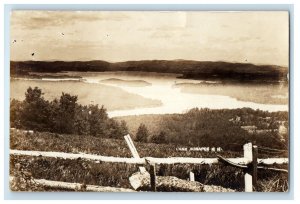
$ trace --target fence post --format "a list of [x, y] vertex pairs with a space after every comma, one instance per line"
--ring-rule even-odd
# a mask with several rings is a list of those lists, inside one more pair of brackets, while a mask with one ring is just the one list
[[[244, 180], [245, 178], [245, 192], [251, 192], [253, 191], [252, 182], [252, 178], [251, 171], [253, 170], [248, 168], [245, 173]], [[246, 143], [243, 147], [244, 152], [244, 156], [245, 160], [246, 160], [251, 163], [252, 163], [253, 159], [252, 150], [252, 143], [250, 142], [251, 143]]]
[[258, 149], [257, 145], [253, 145], [252, 154], [253, 154], [252, 167], [252, 178], [253, 190], [256, 191], [257, 189], [257, 163], [258, 153]]
[[[134, 158], [140, 158], [140, 157], [137, 151], [131, 138], [129, 134], [127, 135], [124, 136], [124, 137], [127, 144]], [[145, 167], [141, 166], [139, 166], [139, 169], [141, 173], [145, 173], [146, 171]]]
[[156, 192], [156, 164], [154, 163], [150, 163], [150, 179], [151, 191]]
[[195, 181], [195, 176], [193, 172], [192, 171], [189, 173], [190, 181]]

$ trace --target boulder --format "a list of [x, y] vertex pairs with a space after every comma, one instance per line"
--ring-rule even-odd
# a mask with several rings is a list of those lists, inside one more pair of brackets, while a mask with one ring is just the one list
[[[156, 179], [156, 187], [157, 191], [166, 192], [203, 192], [203, 189], [204, 185], [198, 182], [193, 181], [193, 182], [185, 180], [183, 180], [173, 176], [167, 176], [161, 177], [163, 176], [157, 176]], [[129, 179], [131, 185], [135, 190], [144, 191], [150, 191], [150, 174], [147, 172], [144, 173], [136, 172]]]
[[[226, 188], [224, 188], [220, 186], [209, 185], [205, 185], [199, 182], [195, 181], [191, 181], [180, 179], [176, 177], [172, 176], [156, 176], [156, 190], [160, 192], [235, 192], [234, 190]], [[150, 191], [151, 188], [150, 183], [150, 175], [147, 171], [143, 173], [137, 172], [130, 177], [129, 178], [130, 183], [134, 190], [141, 191]]]

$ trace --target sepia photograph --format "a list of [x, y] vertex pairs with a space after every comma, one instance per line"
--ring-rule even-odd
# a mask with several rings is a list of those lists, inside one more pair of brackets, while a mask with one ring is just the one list
[[289, 28], [289, 11], [91, 11], [35, 10], [12, 10], [10, 14], [10, 82], [9, 187], [13, 192], [194, 192], [289, 192], [289, 129]]

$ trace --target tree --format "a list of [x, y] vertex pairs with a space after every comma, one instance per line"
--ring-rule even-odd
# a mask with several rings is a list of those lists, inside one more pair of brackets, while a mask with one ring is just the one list
[[69, 94], [62, 93], [62, 94], [59, 101], [59, 110], [57, 111], [56, 120], [55, 118], [56, 127], [55, 129], [60, 133], [65, 133], [69, 134], [74, 133], [74, 128], [75, 116], [77, 104], [77, 96], [72, 96]]
[[88, 120], [89, 118], [89, 112], [87, 106], [78, 105], [76, 108], [76, 111], [74, 123], [74, 133], [81, 135], [86, 135], [90, 134], [90, 125]]
[[25, 94], [25, 102], [30, 103], [34, 103], [32, 102], [38, 101], [44, 98], [41, 96], [45, 93], [42, 93], [41, 89], [40, 89], [37, 87], [36, 86], [33, 90], [30, 86], [27, 90], [27, 92]]
[[43, 94], [41, 90], [37, 87], [36, 86], [33, 90], [30, 86], [25, 94], [25, 99], [23, 105], [24, 107], [22, 112], [21, 113], [21, 120], [22, 126], [23, 126], [28, 129], [32, 129], [42, 131], [47, 131], [49, 130], [49, 126], [50, 120], [49, 121], [50, 106], [49, 102], [45, 100], [42, 96]]
[[126, 122], [123, 120], [122, 119], [120, 126], [121, 135], [123, 136], [127, 135], [129, 130], [128, 129]]
[[19, 101], [15, 99], [12, 99], [10, 103], [10, 126], [16, 128], [22, 128], [21, 118], [23, 116], [21, 115], [23, 111], [23, 102]]
[[90, 105], [88, 108], [88, 112], [89, 116], [88, 117], [89, 129], [90, 134], [94, 136], [102, 136], [106, 134], [108, 133], [104, 131], [107, 129], [108, 116], [106, 112], [106, 110], [103, 106], [99, 109], [98, 105]]
[[117, 121], [113, 119], [109, 119], [108, 121], [106, 131], [108, 132], [104, 135], [109, 138], [120, 139], [122, 138], [122, 135], [120, 127], [118, 121]]
[[126, 123], [123, 119], [120, 124], [119, 122], [113, 119], [109, 119], [109, 134], [108, 134], [110, 138], [119, 139], [125, 139], [122, 137], [128, 134], [128, 128]]
[[143, 142], [147, 142], [148, 137], [149, 135], [147, 127], [146, 128], [145, 124], [141, 123], [137, 131], [136, 136], [136, 141]]
[[60, 124], [59, 117], [59, 113], [60, 115], [59, 111], [60, 107], [58, 106], [60, 106], [59, 101], [56, 97], [54, 100], [50, 102], [50, 108], [51, 106], [50, 110], [49, 119], [50, 123], [49, 125], [50, 129], [52, 132], [56, 132], [59, 133], [59, 126], [60, 128], [59, 122]]
[[158, 135], [154, 135], [151, 139], [152, 142], [155, 143], [160, 144], [168, 142], [166, 140], [166, 133], [163, 131], [161, 131]]

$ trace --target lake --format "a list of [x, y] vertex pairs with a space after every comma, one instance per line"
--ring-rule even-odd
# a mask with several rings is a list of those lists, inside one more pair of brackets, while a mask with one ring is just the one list
[[[229, 109], [241, 108], [246, 107], [268, 111], [288, 111], [288, 86], [284, 84], [252, 84], [224, 83], [220, 81], [205, 81], [176, 78], [181, 75], [143, 72], [61, 72], [53, 75], [67, 75], [75, 78], [55, 78], [25, 79], [11, 80], [11, 98], [22, 99], [28, 86], [39, 86], [45, 93], [45, 98], [49, 99], [58, 98], [62, 91], [68, 93], [78, 95], [79, 103], [88, 104], [93, 103], [103, 105], [107, 108], [109, 116], [113, 117], [131, 115], [182, 113], [192, 108]], [[50, 73], [38, 73], [42, 76]], [[79, 81], [78, 76], [82, 77]]]

